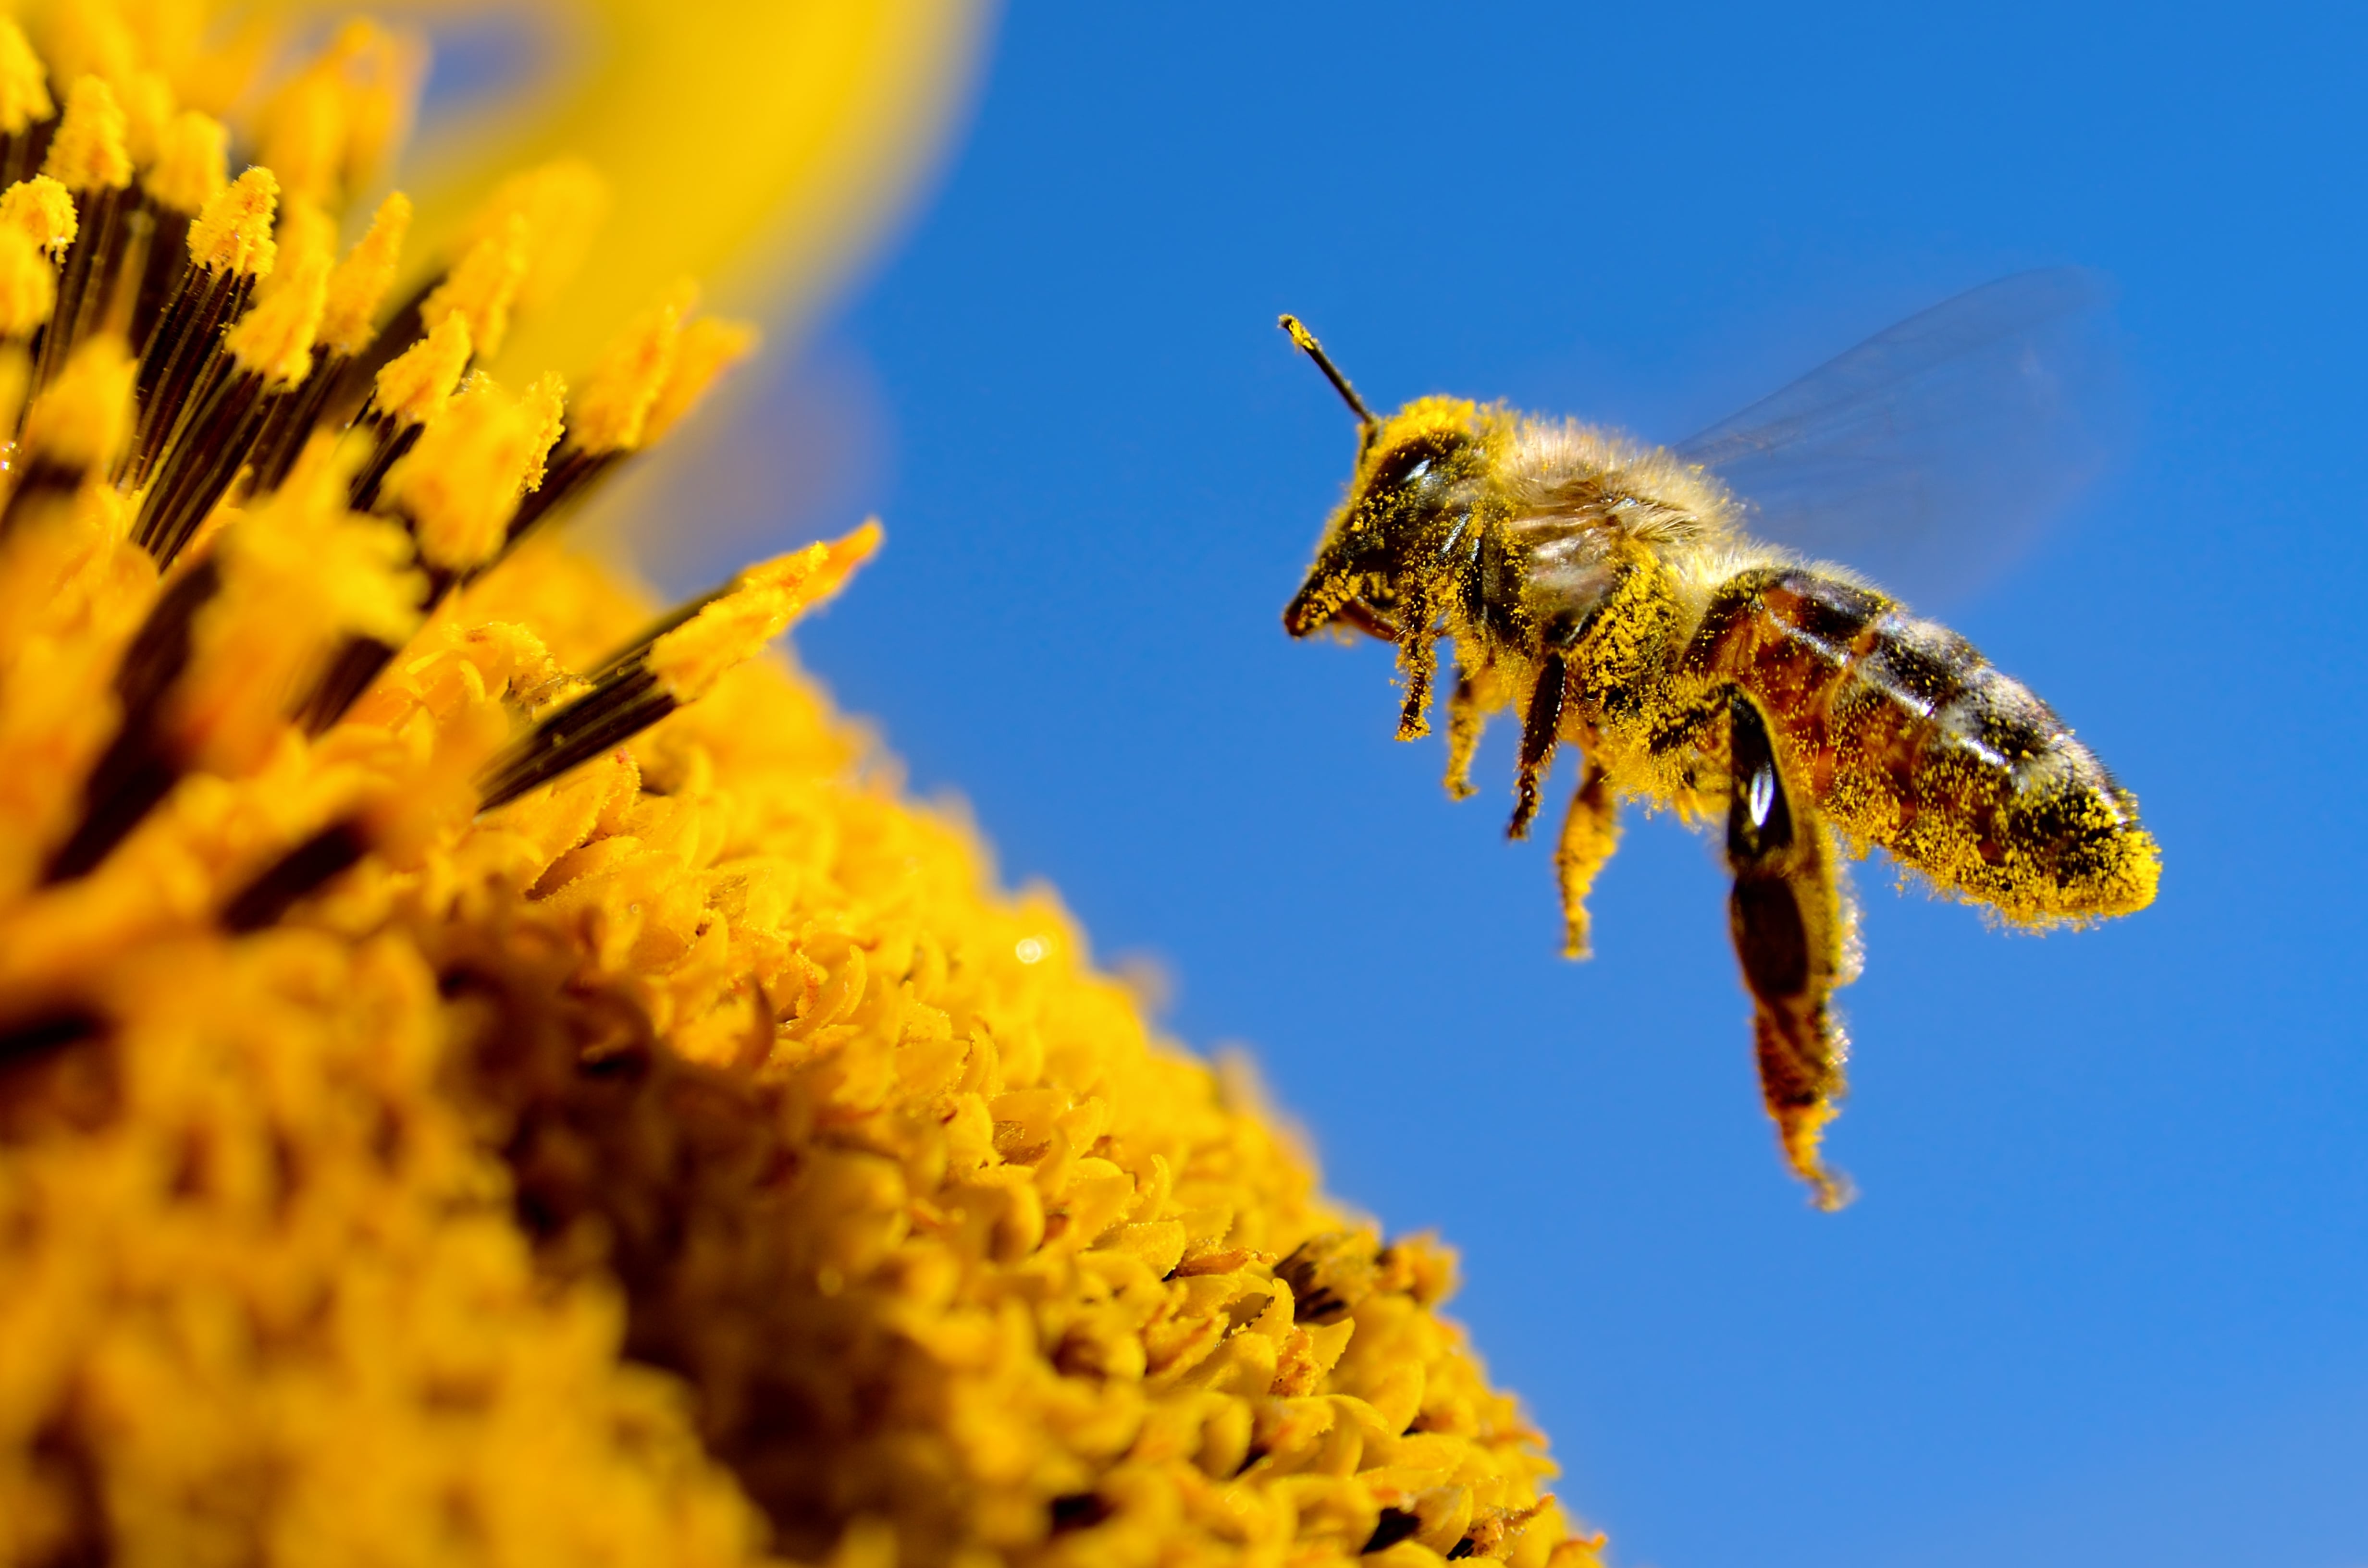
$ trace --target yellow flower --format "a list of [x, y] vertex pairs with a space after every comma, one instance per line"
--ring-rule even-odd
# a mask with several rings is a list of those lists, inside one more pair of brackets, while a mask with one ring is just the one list
[[[1054, 903], [1000, 892], [962, 826], [901, 798], [885, 761], [765, 643], [860, 566], [878, 528], [788, 553], [660, 618], [559, 538], [564, 513], [685, 416], [752, 336], [667, 281], [685, 261], [718, 263], [788, 212], [792, 301], [808, 297], [885, 199], [849, 175], [912, 162], [915, 119], [882, 119], [891, 68], [945, 81], [956, 14], [940, 4], [602, 10], [610, 27], [694, 56], [601, 78], [627, 103], [703, 72], [740, 93], [757, 65], [724, 43], [801, 39], [784, 152], [753, 153], [700, 92], [598, 134], [616, 183], [560, 161], [489, 187], [473, 218], [392, 195], [338, 232], [405, 122], [417, 57], [396, 34], [347, 28], [313, 62], [256, 87], [256, 41], [210, 41], [178, 8], [78, 3], [1, 32], [0, 425], [15, 439], [0, 506], [0, 1562], [821, 1562], [861, 1568], [1501, 1560], [1522, 1568], [1579, 1568], [1596, 1554], [1546, 1494], [1543, 1448], [1443, 1317], [1452, 1256], [1421, 1237], [1388, 1244], [1326, 1199], [1245, 1083], [1157, 1040]], [[616, 333], [580, 387], [479, 368], [573, 340], [541, 324], [577, 260]], [[646, 158], [671, 113], [705, 162]], [[225, 150], [249, 136], [271, 159], [229, 180]], [[586, 245], [604, 204], [626, 232]]]

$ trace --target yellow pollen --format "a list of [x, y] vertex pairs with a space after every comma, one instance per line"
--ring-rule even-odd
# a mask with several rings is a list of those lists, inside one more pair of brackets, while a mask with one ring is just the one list
[[41, 62], [32, 50], [21, 28], [13, 17], [0, 17], [0, 134], [16, 135], [55, 113]]
[[803, 612], [836, 594], [877, 548], [883, 535], [875, 518], [837, 541], [812, 545], [747, 569], [725, 596], [704, 607], [691, 619], [657, 639], [647, 656], [648, 667], [677, 702], [689, 703], [706, 694], [723, 675], [749, 659]]
[[131, 183], [133, 169], [126, 143], [126, 118], [112, 90], [97, 77], [85, 75], [74, 81], [42, 170], [76, 192], [122, 188]]
[[513, 211], [498, 231], [473, 243], [421, 307], [421, 321], [431, 330], [450, 314], [466, 316], [478, 354], [489, 359], [497, 353], [507, 330], [510, 309], [528, 266], [529, 238], [525, 215]]
[[533, 455], [521, 487], [526, 492], [539, 491], [545, 477], [547, 459], [565, 430], [565, 381], [556, 371], [547, 371], [528, 389], [524, 400], [525, 410], [534, 426]]
[[382, 200], [367, 233], [331, 273], [319, 338], [336, 354], [352, 356], [367, 347], [373, 335], [374, 317], [393, 278], [413, 212], [410, 198], [397, 190]]
[[472, 346], [467, 318], [456, 312], [449, 315], [427, 335], [377, 371], [372, 401], [377, 409], [404, 426], [428, 424], [442, 414], [471, 358]]
[[22, 445], [40, 459], [70, 470], [95, 473], [109, 467], [120, 452], [130, 426], [134, 362], [118, 338], [101, 334], [78, 347], [55, 381], [41, 392], [27, 414]]
[[20, 344], [47, 322], [55, 305], [57, 271], [17, 225], [0, 223], [0, 339]]
[[671, 371], [647, 413], [643, 434], [643, 444], [656, 441], [696, 407], [721, 374], [754, 351], [760, 342], [761, 333], [752, 324], [704, 317], [691, 321], [683, 330], [677, 345]]
[[639, 317], [606, 348], [574, 406], [572, 426], [577, 447], [593, 454], [633, 450], [643, 443], [649, 412], [672, 370], [684, 319], [696, 301], [696, 286], [685, 279], [676, 284], [662, 302]]
[[302, 258], [275, 279], [277, 286], [224, 334], [223, 346], [243, 369], [261, 373], [270, 384], [282, 387], [301, 381], [310, 372], [312, 350], [325, 293], [328, 262], [324, 255], [313, 254]]
[[516, 509], [539, 432], [533, 418], [515, 397], [482, 374], [472, 377], [442, 415], [427, 425], [416, 447], [389, 471], [382, 491], [385, 504], [409, 517], [422, 559], [447, 571], [462, 572], [488, 562], [503, 544], [507, 525]]
[[530, 245], [526, 272], [518, 288], [518, 302], [529, 309], [540, 308], [556, 295], [577, 272], [611, 206], [608, 183], [593, 166], [581, 159], [559, 159], [505, 179], [475, 214], [461, 237], [464, 247], [502, 233], [514, 215], [525, 219]]
[[276, 260], [276, 246], [270, 233], [279, 191], [277, 179], [269, 167], [252, 166], [207, 201], [188, 234], [191, 265], [212, 271], [231, 270], [251, 275], [268, 275]]
[[78, 220], [71, 194], [62, 183], [46, 176], [38, 176], [0, 191], [0, 226], [19, 231], [54, 262], [72, 245], [78, 231]]
[[195, 216], [226, 186], [227, 127], [212, 117], [191, 109], [176, 116], [164, 130], [154, 167], [148, 172], [144, 184], [151, 197], [163, 208], [188, 216]]

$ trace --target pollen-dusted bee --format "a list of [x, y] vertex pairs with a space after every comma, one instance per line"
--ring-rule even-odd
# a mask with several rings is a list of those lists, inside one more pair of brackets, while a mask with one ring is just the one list
[[1384, 419], [1369, 409], [1304, 328], [1288, 315], [1281, 323], [1357, 415], [1361, 439], [1354, 475], [1283, 624], [1295, 638], [1342, 626], [1395, 643], [1405, 690], [1398, 737], [1425, 734], [1439, 640], [1453, 639], [1457, 666], [1448, 704], [1448, 790], [1468, 796], [1467, 768], [1487, 715], [1509, 708], [1522, 716], [1511, 837], [1525, 836], [1556, 744], [1581, 747], [1585, 762], [1556, 853], [1570, 957], [1588, 955], [1587, 892], [1615, 846], [1622, 798], [1670, 808], [1690, 823], [1724, 815], [1733, 939], [1754, 1008], [1762, 1093], [1789, 1161], [1825, 1209], [1846, 1201], [1846, 1185], [1819, 1161], [1819, 1141], [1842, 1089], [1847, 1042], [1830, 998], [1858, 970], [1853, 915], [1840, 863], [1878, 845], [1945, 894], [1985, 906], [2018, 927], [2081, 924], [2141, 909], [2155, 896], [2160, 857], [2132, 797], [2032, 691], [1993, 667], [1964, 639], [1852, 575], [1748, 537], [1737, 499], [1703, 462], [1600, 428], [1440, 396], [1419, 398]]

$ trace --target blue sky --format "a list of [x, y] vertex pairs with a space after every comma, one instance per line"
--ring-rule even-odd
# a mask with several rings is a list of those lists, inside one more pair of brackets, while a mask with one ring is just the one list
[[[2130, 1564], [2350, 1568], [2367, 1562], [2368, 1053], [2361, 1015], [2363, 550], [2362, 21], [2334, 7], [1103, 6], [1042, 3], [1006, 16], [969, 131], [900, 243], [749, 420], [787, 484], [757, 475], [666, 569], [696, 581], [757, 548], [882, 512], [891, 543], [842, 605], [800, 634], [801, 655], [908, 761], [916, 790], [966, 799], [1012, 880], [1050, 879], [1110, 958], [1151, 954], [1177, 983], [1167, 1027], [1197, 1048], [1243, 1043], [1315, 1138], [1334, 1189], [1398, 1230], [1438, 1227], [1464, 1253], [1461, 1316], [1555, 1443], [1564, 1495], [1627, 1567]], [[1712, 843], [1639, 816], [1595, 895], [1598, 960], [1562, 963], [1545, 846], [1506, 846], [1507, 736], [1483, 756], [1480, 801], [1446, 800], [1438, 744], [1395, 744], [1387, 652], [1292, 643], [1278, 624], [1352, 449], [1342, 410], [1272, 325], [1278, 310], [1304, 314], [1377, 403], [1446, 390], [1681, 436], [1920, 306], [2015, 268], [2066, 262], [2111, 274], [2135, 431], [2118, 470], [1951, 621], [2054, 704], [2140, 796], [2168, 861], [2159, 904], [2106, 930], [2009, 937], [1862, 866], [1867, 973], [1851, 992], [1856, 1089], [1831, 1146], [1864, 1195], [1839, 1217], [1814, 1214], [1782, 1169], [1759, 1108]]]

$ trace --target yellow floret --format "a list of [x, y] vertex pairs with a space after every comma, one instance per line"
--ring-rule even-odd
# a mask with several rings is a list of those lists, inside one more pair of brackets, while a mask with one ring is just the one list
[[63, 117], [51, 142], [42, 171], [75, 191], [119, 189], [130, 185], [133, 168], [126, 143], [126, 118], [113, 92], [97, 76], [83, 76], [74, 82]]
[[410, 199], [398, 190], [384, 198], [367, 232], [332, 273], [320, 332], [321, 340], [336, 353], [352, 356], [367, 346], [374, 330], [374, 317], [394, 276], [412, 216]]
[[119, 340], [102, 335], [84, 342], [69, 359], [62, 374], [38, 395], [27, 414], [22, 447], [45, 461], [74, 471], [104, 472], [120, 454], [129, 430], [135, 365]]
[[264, 375], [268, 384], [285, 386], [300, 381], [310, 372], [312, 349], [324, 298], [328, 269], [327, 256], [315, 252], [278, 274], [276, 287], [224, 334], [223, 346], [242, 368]]
[[451, 315], [467, 319], [472, 339], [480, 354], [489, 359], [497, 353], [507, 330], [511, 308], [529, 263], [529, 235], [526, 217], [514, 211], [497, 230], [472, 244], [436, 290], [423, 301], [420, 313], [423, 324], [431, 330]]
[[176, 116], [165, 129], [154, 167], [149, 171], [144, 183], [149, 193], [161, 207], [186, 215], [197, 215], [225, 186], [228, 130], [218, 119], [191, 109]]
[[145, 170], [158, 163], [176, 105], [170, 85], [162, 73], [144, 68], [113, 81], [125, 115], [125, 145], [134, 167]]
[[668, 375], [644, 417], [643, 442], [656, 442], [696, 407], [724, 371], [755, 351], [762, 337], [757, 328], [747, 323], [704, 317], [689, 322], [677, 341]]
[[78, 231], [78, 219], [72, 195], [62, 182], [45, 176], [38, 176], [0, 191], [0, 225], [18, 231], [54, 261], [72, 245]]
[[257, 298], [267, 297], [279, 287], [309, 259], [319, 259], [324, 280], [329, 267], [336, 261], [337, 226], [336, 220], [316, 202], [307, 198], [288, 196], [284, 191], [273, 233], [275, 255], [272, 271], [257, 290]]
[[533, 455], [521, 488], [529, 492], [540, 489], [546, 475], [546, 461], [565, 430], [566, 389], [564, 378], [554, 371], [543, 373], [528, 390], [523, 400], [524, 408], [535, 429], [531, 445]]
[[49, 320], [55, 304], [57, 276], [55, 267], [18, 228], [0, 224], [0, 338], [22, 343]]
[[124, 80], [138, 67], [141, 50], [133, 30], [117, 0], [75, 0], [72, 3], [46, 7], [40, 39], [53, 81], [71, 82], [85, 75], [95, 75], [112, 83]]
[[578, 271], [611, 205], [607, 182], [596, 169], [579, 158], [563, 158], [515, 175], [502, 182], [474, 214], [461, 241], [461, 249], [504, 233], [514, 217], [524, 219], [529, 243], [527, 267], [518, 285], [517, 299], [521, 308], [537, 309], [549, 302]]
[[649, 653], [647, 665], [676, 700], [687, 703], [704, 696], [726, 673], [745, 663], [808, 608], [836, 594], [857, 568], [877, 550], [882, 533], [875, 519], [836, 542], [813, 545], [750, 570], [722, 597], [701, 608], [689, 621], [659, 638]]
[[268, 167], [250, 167], [208, 199], [188, 230], [188, 244], [192, 267], [265, 277], [271, 271], [277, 256], [271, 231], [279, 192], [277, 178]]
[[539, 455], [540, 425], [518, 400], [482, 374], [472, 376], [440, 415], [428, 422], [416, 446], [390, 471], [383, 488], [386, 502], [410, 517], [423, 559], [449, 571], [464, 571], [490, 560], [504, 541], [506, 526], [516, 509], [527, 472]]
[[285, 488], [260, 510], [244, 515], [217, 547], [222, 586], [198, 615], [193, 629], [192, 675], [177, 697], [170, 722], [188, 756], [210, 767], [231, 774], [254, 767], [286, 730], [286, 712], [302, 680], [340, 637], [358, 634], [399, 642], [416, 627], [423, 587], [401, 527], [389, 519], [354, 516], [345, 510], [342, 485], [320, 483], [317, 472], [311, 483]]
[[696, 302], [697, 288], [688, 279], [677, 282], [661, 302], [643, 314], [606, 348], [572, 408], [572, 426], [577, 447], [593, 454], [632, 450], [641, 446], [651, 409], [672, 371], [684, 320]]
[[274, 167], [291, 192], [333, 205], [370, 182], [408, 124], [412, 102], [424, 72], [424, 51], [413, 40], [364, 20], [344, 24], [326, 52], [285, 84], [261, 113], [262, 160]]
[[42, 63], [32, 50], [18, 22], [12, 17], [0, 17], [0, 134], [17, 135], [35, 123], [48, 119], [54, 111]]
[[443, 412], [472, 357], [472, 345], [467, 317], [456, 312], [448, 314], [433, 330], [376, 372], [372, 405], [402, 425], [427, 425]]

